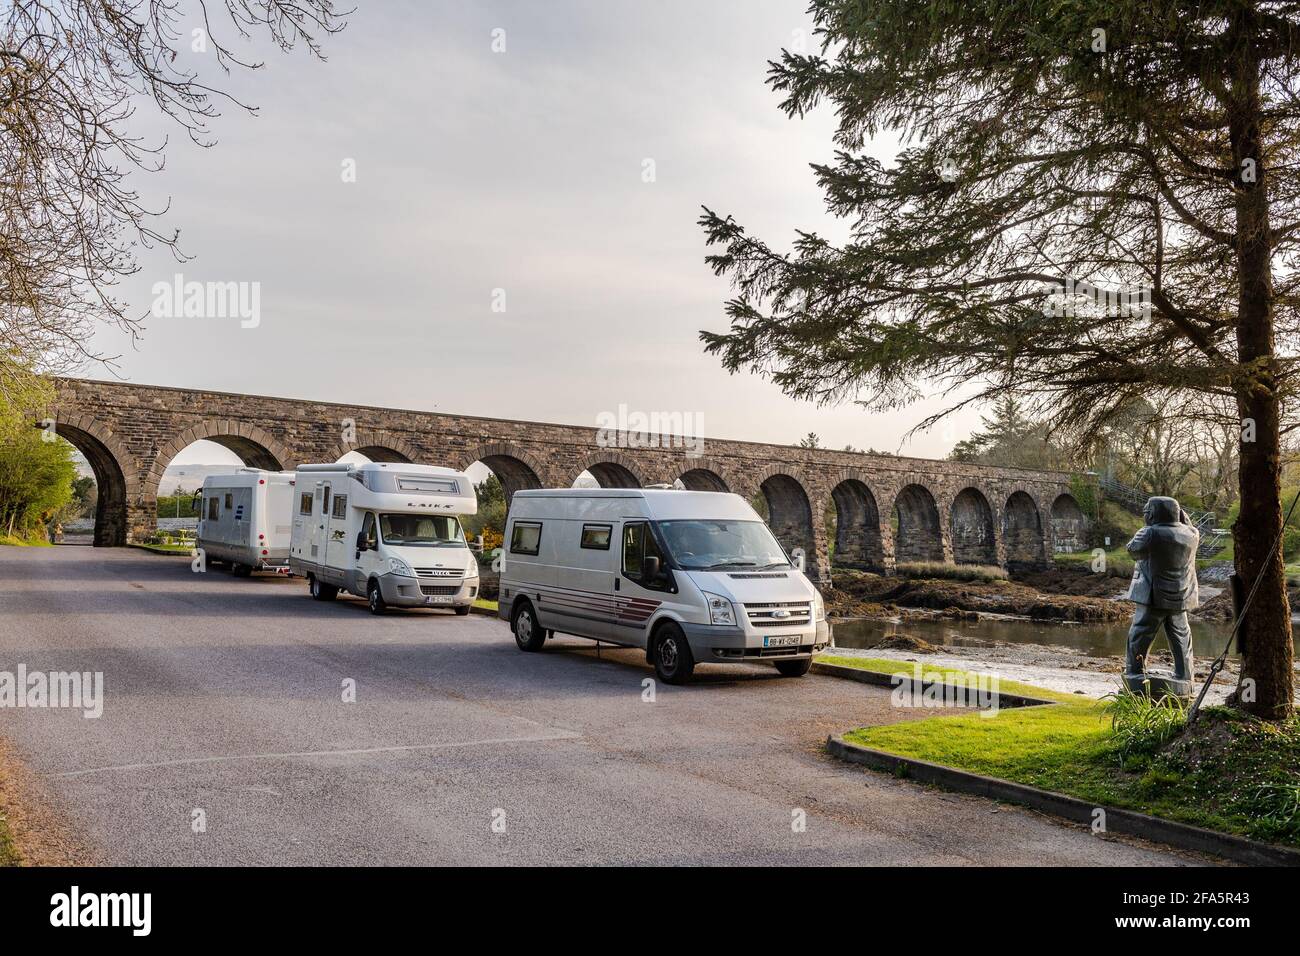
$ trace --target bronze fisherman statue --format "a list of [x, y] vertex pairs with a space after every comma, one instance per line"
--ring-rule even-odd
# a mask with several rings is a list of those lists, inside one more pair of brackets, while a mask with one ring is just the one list
[[[1200, 535], [1174, 498], [1158, 496], [1149, 498], [1144, 509], [1145, 524], [1126, 547], [1135, 560], [1134, 574], [1127, 597], [1137, 604], [1128, 638], [1124, 684], [1130, 692], [1158, 697], [1170, 695], [1186, 698], [1190, 696], [1193, 678], [1192, 642], [1187, 613], [1200, 605], [1195, 562]], [[1149, 649], [1162, 624], [1174, 661], [1173, 680], [1146, 674], [1146, 660]]]

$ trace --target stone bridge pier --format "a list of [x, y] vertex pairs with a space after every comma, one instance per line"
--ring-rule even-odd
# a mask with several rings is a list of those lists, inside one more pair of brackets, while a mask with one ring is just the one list
[[94, 544], [115, 547], [154, 533], [161, 477], [177, 453], [202, 438], [227, 447], [249, 466], [279, 470], [311, 462], [331, 462], [354, 450], [376, 461], [429, 463], [464, 469], [478, 461], [499, 477], [508, 499], [524, 488], [570, 487], [585, 470], [605, 488], [631, 488], [659, 484], [737, 493], [754, 502], [787, 551], [803, 555], [810, 578], [828, 585], [832, 566], [887, 571], [900, 563], [930, 562], [1031, 567], [1047, 564], [1054, 551], [1086, 548], [1089, 522], [1073, 493], [1070, 474], [706, 438], [702, 454], [651, 435], [655, 447], [610, 436], [595, 428], [239, 394], [60, 378], [53, 416], [57, 432], [85, 455], [99, 485]]

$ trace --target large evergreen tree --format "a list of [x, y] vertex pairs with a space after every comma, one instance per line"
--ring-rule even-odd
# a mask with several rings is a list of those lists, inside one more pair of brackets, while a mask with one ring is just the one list
[[[1133, 400], [1200, 393], [1234, 401], [1243, 426], [1235, 560], [1246, 581], [1263, 580], [1243, 632], [1240, 706], [1271, 719], [1290, 714], [1293, 689], [1291, 629], [1280, 556], [1272, 546], [1281, 528], [1279, 483], [1284, 399], [1292, 392], [1299, 316], [1294, 262], [1300, 237], [1300, 180], [1295, 173], [1300, 103], [1295, 76], [1300, 7], [1294, 3], [1062, 0], [812, 0], [823, 46], [813, 54], [785, 52], [769, 73], [787, 114], [800, 115], [825, 101], [839, 113], [836, 159], [814, 168], [831, 212], [852, 225], [842, 245], [802, 231], [788, 253], [747, 234], [738, 222], [706, 209], [701, 222], [717, 251], [708, 262], [735, 283], [728, 331], [701, 335], [730, 369], [760, 369], [793, 395], [827, 401], [853, 395], [877, 407], [893, 407], [919, 396], [924, 380], [950, 386], [973, 384], [961, 402], [1015, 394], [1076, 440], [1091, 439]], [[866, 142], [887, 132], [901, 134], [896, 163], [882, 163], [866, 154]]]

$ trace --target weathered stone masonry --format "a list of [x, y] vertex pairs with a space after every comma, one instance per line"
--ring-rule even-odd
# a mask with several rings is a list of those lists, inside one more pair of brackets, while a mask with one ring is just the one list
[[586, 469], [605, 487], [632, 487], [679, 481], [694, 490], [727, 490], [767, 501], [770, 525], [787, 549], [803, 548], [813, 578], [829, 580], [828, 539], [822, 516], [831, 501], [837, 511], [836, 565], [889, 569], [897, 561], [928, 560], [965, 563], [1042, 564], [1055, 549], [1077, 549], [1085, 542], [1083, 515], [1071, 494], [1069, 474], [986, 467], [955, 462], [884, 456], [725, 440], [706, 440], [702, 457], [690, 457], [684, 448], [612, 448], [599, 445], [595, 428], [65, 378], [57, 380], [56, 429], [88, 458], [100, 489], [95, 544], [118, 545], [150, 535], [156, 528], [156, 498], [162, 474], [174, 456], [197, 439], [208, 439], [231, 449], [250, 466], [289, 470], [301, 463], [334, 461], [352, 449], [378, 461], [409, 461], [465, 468], [479, 460], [499, 475], [508, 495], [527, 487], [568, 487]]

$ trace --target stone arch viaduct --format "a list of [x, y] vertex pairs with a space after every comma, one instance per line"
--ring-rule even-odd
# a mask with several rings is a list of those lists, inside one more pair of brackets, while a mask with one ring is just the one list
[[[233, 450], [248, 466], [290, 470], [300, 463], [333, 461], [353, 450], [379, 461], [409, 461], [463, 468], [480, 461], [498, 475], [508, 496], [525, 487], [569, 487], [585, 469], [604, 487], [632, 487], [679, 481], [690, 490], [732, 490], [766, 508], [769, 525], [787, 549], [802, 548], [810, 577], [829, 584], [831, 548], [838, 566], [890, 570], [897, 562], [924, 561], [1034, 566], [1046, 563], [1053, 551], [1085, 548], [1087, 521], [1071, 490], [1071, 474], [706, 438], [699, 455], [681, 447], [602, 436], [596, 428], [77, 379], [60, 378], [53, 413], [56, 431], [83, 453], [94, 470], [99, 492], [94, 544], [115, 547], [146, 536], [156, 530], [156, 498], [163, 473], [175, 455], [197, 439], [208, 439]], [[834, 508], [834, 531], [821, 517]]]

